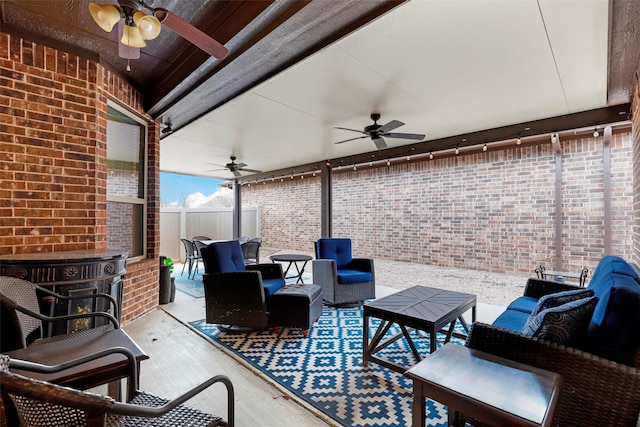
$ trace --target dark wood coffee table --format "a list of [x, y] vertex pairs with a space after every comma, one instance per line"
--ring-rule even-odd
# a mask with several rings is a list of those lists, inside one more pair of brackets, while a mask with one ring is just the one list
[[478, 420], [492, 425], [515, 426], [547, 426], [551, 424], [560, 389], [562, 378], [559, 374], [526, 365], [476, 350], [451, 343], [444, 346], [434, 354], [411, 368], [405, 375], [413, 380], [412, 427], [425, 426], [426, 420], [425, 399], [430, 398], [448, 406], [448, 425], [457, 425], [457, 414], [461, 413]]
[[[469, 328], [462, 314], [472, 309], [472, 323], [476, 320], [476, 295], [422, 286], [416, 286], [364, 304], [363, 309], [363, 367], [370, 361], [374, 362], [403, 374], [409, 367], [401, 366], [375, 356], [375, 354], [404, 336], [416, 359], [420, 361], [422, 357], [417, 350], [410, 335], [408, 328], [429, 332], [430, 340], [430, 352], [433, 353], [437, 348], [436, 334], [441, 331], [447, 326], [445, 342], [449, 342], [452, 336], [464, 338], [467, 336], [454, 332], [455, 322], [459, 320], [468, 335]], [[381, 322], [371, 339], [369, 337], [369, 317], [379, 318]], [[383, 341], [387, 332], [394, 323], [400, 327], [400, 333]]]

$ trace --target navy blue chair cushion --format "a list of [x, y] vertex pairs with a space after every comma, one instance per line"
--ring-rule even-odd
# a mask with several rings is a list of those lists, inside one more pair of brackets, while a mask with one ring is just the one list
[[529, 313], [524, 312], [516, 310], [505, 310], [493, 323], [493, 325], [520, 332], [523, 328], [529, 317]]
[[242, 250], [239, 242], [234, 240], [235, 241], [219, 242], [212, 243], [208, 245], [206, 250], [208, 265], [211, 270], [209, 273], [225, 273], [242, 271], [246, 271]]
[[268, 297], [272, 295], [280, 289], [284, 287], [286, 283], [284, 279], [270, 279], [264, 280], [263, 278], [263, 286], [265, 293], [265, 297]]
[[608, 292], [602, 295], [590, 321], [588, 332], [589, 349], [593, 353], [609, 359], [624, 363], [628, 363], [632, 360], [635, 349], [639, 344], [640, 324], [640, 287], [633, 277], [623, 274], [610, 273], [608, 279], [612, 284]]
[[317, 241], [317, 259], [331, 259], [335, 260], [337, 269], [340, 270], [348, 265], [352, 259], [352, 251], [351, 240], [347, 238], [322, 238]]
[[338, 284], [352, 284], [369, 282], [373, 279], [371, 273], [354, 270], [338, 270], [337, 272]]
[[572, 290], [555, 293], [542, 296], [532, 310], [530, 315], [535, 315], [546, 309], [560, 306], [570, 302], [594, 296], [593, 290], [589, 289], [579, 289], [577, 290]]
[[543, 339], [561, 344], [566, 343], [583, 341], [586, 330], [599, 298], [593, 296], [568, 302], [562, 305], [545, 309], [538, 313], [529, 317], [522, 329], [522, 334]]
[[512, 301], [507, 308], [507, 310], [513, 310], [522, 312], [528, 314], [530, 314], [537, 303], [539, 299], [534, 297], [528, 296], [521, 296]]

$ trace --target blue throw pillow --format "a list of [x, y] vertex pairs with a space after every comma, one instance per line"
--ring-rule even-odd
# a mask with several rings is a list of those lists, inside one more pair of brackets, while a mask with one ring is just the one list
[[597, 297], [592, 297], [594, 296], [569, 302], [560, 306], [546, 309], [535, 315], [530, 316], [523, 328], [522, 332], [523, 334], [561, 344], [579, 340], [583, 337], [595, 308], [598, 301]]
[[546, 309], [560, 306], [570, 302], [594, 296], [593, 290], [587, 289], [578, 289], [574, 290], [566, 291], [545, 295], [541, 297], [531, 311], [531, 315], [533, 316]]

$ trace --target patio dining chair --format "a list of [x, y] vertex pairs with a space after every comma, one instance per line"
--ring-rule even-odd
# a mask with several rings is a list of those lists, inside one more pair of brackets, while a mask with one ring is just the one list
[[[126, 348], [116, 347], [111, 349], [55, 366], [48, 366], [10, 358], [6, 355], [0, 355], [0, 379], [2, 400], [9, 425], [20, 425], [33, 427], [44, 426], [129, 426], [213, 426], [234, 426], [234, 393], [233, 386], [229, 378], [223, 375], [214, 376], [176, 398], [171, 400], [138, 390], [137, 380], [138, 376], [134, 355]], [[30, 372], [57, 372], [92, 361], [114, 353], [124, 354], [128, 359], [128, 376], [129, 390], [126, 402], [120, 402], [110, 397], [60, 386], [11, 372], [9, 368]], [[215, 383], [221, 383], [226, 387], [228, 412], [227, 421], [217, 416], [182, 404]]]
[[200, 254], [195, 242], [191, 240], [187, 239], [181, 238], [185, 251], [186, 257], [184, 265], [183, 263], [183, 268], [181, 272], [181, 276], [183, 275], [185, 267], [188, 266], [188, 279], [194, 278], [198, 271], [198, 262], [200, 258]]
[[242, 251], [244, 259], [245, 264], [259, 264], [259, 252], [262, 240], [261, 238], [253, 238], [244, 243], [241, 244]]
[[[99, 333], [120, 327], [118, 319], [120, 309], [116, 301], [111, 295], [99, 293], [71, 296], [61, 295], [28, 281], [9, 276], [0, 276], [0, 321], [2, 333], [0, 339], [0, 351], [4, 352], [39, 344], [55, 340], [72, 339], [80, 333]], [[59, 301], [72, 301], [78, 299], [85, 300], [89, 298], [95, 300], [103, 298], [109, 301], [111, 313], [100, 311], [57, 316], [50, 316], [41, 313], [37, 292]], [[49, 337], [47, 333], [47, 326], [55, 322], [70, 322], [78, 321], [83, 330]], [[92, 322], [98, 319], [104, 319], [104, 325], [91, 328]]]

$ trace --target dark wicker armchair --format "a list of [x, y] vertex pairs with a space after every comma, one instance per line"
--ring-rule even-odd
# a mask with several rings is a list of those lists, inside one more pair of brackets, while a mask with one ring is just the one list
[[[234, 426], [234, 388], [228, 377], [220, 375], [211, 378], [173, 400], [169, 400], [137, 389], [137, 370], [134, 355], [124, 348], [111, 348], [113, 349], [55, 366], [47, 366], [24, 361], [11, 359], [5, 355], [0, 355], [0, 382], [7, 419], [9, 425], [37, 426], [159, 426]], [[9, 367], [34, 372], [55, 372], [93, 360], [113, 353], [124, 353], [129, 360], [129, 393], [126, 403], [116, 401], [112, 398], [57, 385], [29, 378], [9, 371]], [[228, 422], [214, 415], [183, 405], [183, 403], [210, 386], [221, 381], [227, 389], [228, 413]]]
[[206, 316], [206, 322], [219, 325], [222, 330], [231, 331], [241, 331], [249, 329], [266, 329], [269, 324], [269, 318], [266, 299], [284, 286], [285, 282], [281, 264], [277, 263], [258, 264], [245, 266], [244, 259], [239, 241], [229, 241], [213, 243], [201, 250], [205, 267], [205, 272], [203, 279], [205, 294]]
[[[77, 297], [61, 295], [28, 281], [12, 277], [0, 276], [0, 322], [2, 330], [0, 350], [4, 352], [26, 347], [30, 345], [41, 344], [52, 340], [73, 339], [74, 333], [49, 337], [45, 336], [46, 324], [53, 322], [64, 322], [87, 319], [91, 321], [99, 318], [106, 319], [106, 324], [92, 329], [95, 334], [107, 330], [119, 328], [119, 307], [116, 301], [111, 295], [100, 293], [85, 295]], [[111, 312], [93, 312], [51, 317], [41, 313], [38, 299], [37, 292], [58, 300], [95, 299], [103, 298], [108, 300]]]
[[[552, 426], [637, 426], [640, 409], [640, 369], [621, 364], [569, 347], [529, 337], [507, 329], [475, 322], [466, 343], [467, 347], [525, 364], [561, 374], [564, 378], [552, 422]], [[465, 422], [475, 426], [482, 424], [458, 414], [456, 425], [463, 426]]]

